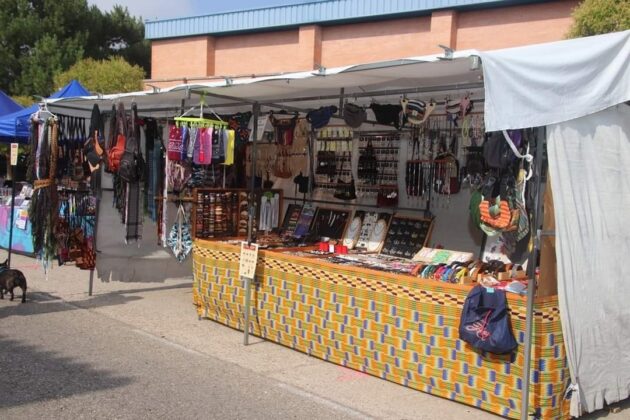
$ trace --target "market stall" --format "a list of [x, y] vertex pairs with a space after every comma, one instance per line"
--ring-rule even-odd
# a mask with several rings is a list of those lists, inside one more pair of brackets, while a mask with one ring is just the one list
[[[255, 334], [303, 352], [420, 390], [475, 406], [510, 418], [567, 418], [571, 404], [564, 398], [571, 377], [565, 343], [572, 342], [563, 323], [555, 280], [549, 265], [539, 264], [543, 200], [545, 130], [526, 127], [543, 126], [595, 112], [630, 99], [625, 81], [614, 90], [622, 94], [596, 103], [598, 107], [576, 112], [559, 107], [549, 112], [553, 120], [535, 119], [530, 111], [511, 114], [510, 101], [496, 95], [497, 72], [486, 71], [501, 60], [502, 52], [482, 54], [483, 73], [477, 52], [456, 52], [453, 57], [432, 56], [261, 78], [228, 79], [206, 84], [176, 86], [167, 90], [58, 102], [54, 106], [84, 109], [98, 101], [133, 102], [141, 112], [178, 118], [162, 121], [166, 154], [166, 187], [158, 201], [175, 200], [190, 215], [193, 261], [193, 299], [199, 315], [240, 329], [245, 329], [246, 283], [239, 275], [239, 244], [244, 240], [257, 242], [260, 246], [248, 328]], [[462, 338], [463, 313], [471, 289], [506, 298], [515, 347], [506, 352], [481, 350]], [[593, 57], [598, 54], [591, 44], [603, 45], [627, 59], [617, 69], [627, 70], [628, 33], [586, 41]], [[225, 169], [227, 153], [230, 136], [236, 137], [233, 168]], [[519, 50], [525, 62], [549, 52]], [[470, 326], [480, 339], [487, 336], [484, 323]], [[628, 397], [621, 392], [598, 401], [612, 402]], [[188, 169], [194, 182], [176, 186]], [[189, 121], [188, 105], [200, 116]], [[593, 65], [606, 67], [606, 60], [590, 60]], [[175, 235], [181, 244], [182, 229], [174, 227]], [[581, 45], [571, 44], [566, 51], [577, 51]], [[602, 407], [597, 404], [584, 406], [589, 411]], [[611, 85], [595, 79], [596, 87]], [[207, 151], [221, 159], [213, 162]], [[620, 385], [626, 380], [621, 369]], [[510, 74], [520, 75], [516, 66]]]

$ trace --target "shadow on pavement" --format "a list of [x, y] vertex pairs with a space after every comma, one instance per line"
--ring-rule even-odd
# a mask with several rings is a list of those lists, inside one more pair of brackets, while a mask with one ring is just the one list
[[72, 304], [65, 302], [59, 298], [48, 293], [36, 292], [27, 293], [27, 302], [23, 304], [16, 300], [12, 302], [5, 300], [6, 303], [0, 300], [0, 319], [12, 316], [27, 316], [69, 311], [79, 309], [84, 306], [89, 307], [97, 307], [118, 305], [125, 304], [129, 302], [142, 299], [140, 296], [125, 296], [118, 294], [101, 295]]
[[192, 286], [188, 283], [167, 286], [113, 291], [97, 295], [83, 300], [75, 301], [68, 303], [64, 301], [59, 297], [49, 293], [36, 291], [32, 292], [27, 292], [27, 303], [21, 304], [19, 298], [22, 296], [18, 293], [15, 300], [11, 302], [6, 299], [4, 301], [0, 300], [0, 319], [10, 316], [27, 316], [74, 310], [82, 308], [89, 309], [109, 306], [122, 305], [134, 301], [144, 299], [139, 296], [125, 296], [128, 294], [134, 294], [157, 291], [183, 289], [190, 289]]
[[0, 409], [28, 404], [36, 402], [56, 399], [108, 389], [125, 386], [131, 383], [131, 378], [114, 375], [106, 370], [97, 370], [84, 363], [77, 362], [50, 351], [43, 351], [34, 346], [22, 343], [4, 336], [0, 336], [0, 378]]

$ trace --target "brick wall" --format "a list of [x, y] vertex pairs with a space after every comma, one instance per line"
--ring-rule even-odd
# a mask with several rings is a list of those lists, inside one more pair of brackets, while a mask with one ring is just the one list
[[272, 73], [311, 70], [320, 66], [331, 67], [439, 53], [438, 43], [460, 50], [470, 49], [487, 50], [562, 40], [572, 21], [570, 13], [580, 0], [561, 0], [535, 4], [466, 11], [443, 10], [434, 12], [429, 16], [327, 26], [308, 25], [288, 30], [221, 36], [201, 36], [152, 41], [152, 74], [147, 83], [159, 86], [170, 86], [186, 80], [205, 79], [220, 76], [262, 75]]

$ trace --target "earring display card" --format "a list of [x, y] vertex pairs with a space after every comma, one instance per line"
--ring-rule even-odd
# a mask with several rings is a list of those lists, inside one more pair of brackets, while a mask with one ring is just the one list
[[302, 206], [298, 204], [290, 204], [287, 209], [283, 223], [281, 228], [281, 232], [285, 237], [289, 237], [293, 236], [301, 214], [302, 210]]
[[346, 210], [329, 209], [323, 208], [318, 208], [314, 217], [311, 228], [311, 236], [317, 239], [324, 238], [338, 240], [342, 238], [348, 221], [350, 216], [350, 211]]
[[433, 219], [415, 219], [399, 217], [393, 217], [382, 249], [380, 253], [387, 256], [410, 259], [425, 246], [431, 234], [433, 223]]
[[378, 224], [387, 226], [391, 217], [391, 213], [365, 212], [358, 242], [355, 247], [357, 249], [366, 250], [369, 252], [378, 252], [385, 238], [386, 231], [374, 233], [375, 229]]

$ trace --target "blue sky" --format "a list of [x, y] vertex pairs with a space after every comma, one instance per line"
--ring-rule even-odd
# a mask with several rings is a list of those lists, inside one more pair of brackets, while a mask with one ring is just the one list
[[205, 0], [102, 0], [87, 0], [90, 5], [97, 5], [101, 10], [106, 11], [110, 10], [116, 3], [127, 7], [132, 15], [136, 16], [140, 16], [144, 19], [161, 19], [206, 14], [229, 11], [271, 6], [304, 3], [314, 1], [314, 0]]

